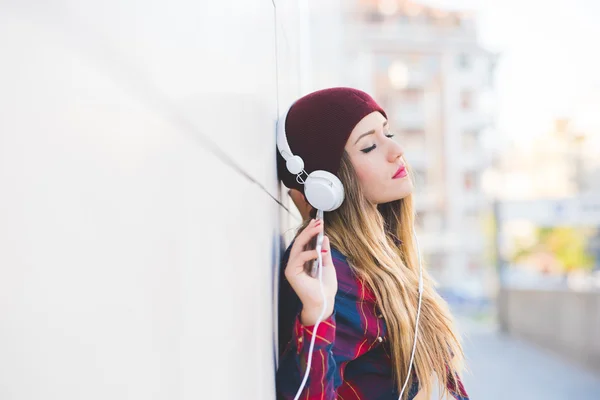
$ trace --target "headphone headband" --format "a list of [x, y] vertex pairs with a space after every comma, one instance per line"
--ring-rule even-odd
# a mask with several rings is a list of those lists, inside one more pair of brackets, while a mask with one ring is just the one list
[[328, 171], [320, 170], [313, 171], [309, 175], [304, 169], [304, 160], [299, 156], [294, 154], [290, 148], [287, 138], [285, 127], [288, 114], [293, 104], [280, 116], [277, 123], [276, 142], [278, 150], [281, 155], [286, 162], [286, 167], [291, 174], [296, 175], [297, 182], [304, 185], [304, 193], [308, 202], [317, 210], [332, 211], [336, 209], [342, 204], [344, 197], [344, 189], [342, 184], [338, 177]]

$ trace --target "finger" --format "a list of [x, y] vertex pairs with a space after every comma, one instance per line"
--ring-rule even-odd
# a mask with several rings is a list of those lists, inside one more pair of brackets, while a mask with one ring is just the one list
[[305, 246], [300, 246], [298, 245], [300, 237], [304, 231], [305, 230], [309, 228], [315, 224], [315, 220], [313, 218], [306, 226], [303, 231], [298, 234], [294, 240], [294, 245], [293, 245], [291, 250], [290, 251], [290, 255], [289, 260], [290, 260], [296, 257], [304, 247]]
[[297, 255], [295, 258], [291, 259], [286, 268], [286, 273], [292, 274], [296, 275], [304, 272], [304, 264], [309, 261], [317, 259], [318, 255], [317, 250], [307, 250], [309, 251], [304, 251]]
[[313, 219], [312, 219], [303, 230], [303, 231], [299, 233], [296, 237], [294, 241], [294, 243], [290, 252], [290, 259], [294, 258], [306, 247], [301, 243], [302, 241], [302, 236], [306, 230], [311, 228], [311, 227], [315, 226], [317, 220]]
[[303, 265], [304, 263], [318, 258], [318, 254], [317, 250], [308, 250], [308, 251], [301, 252], [297, 258], [299, 264]]
[[290, 252], [290, 257], [298, 255], [319, 232], [323, 229], [323, 225], [322, 221], [316, 220], [312, 220], [302, 232], [297, 236], [292, 249]]

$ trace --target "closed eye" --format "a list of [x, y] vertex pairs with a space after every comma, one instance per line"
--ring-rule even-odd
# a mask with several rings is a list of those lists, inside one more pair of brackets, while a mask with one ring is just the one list
[[[360, 150], [364, 153], [368, 153], [375, 149], [377, 146], [374, 144], [368, 148]], [[392, 134], [386, 134], [385, 136], [389, 138], [392, 138], [396, 135]]]

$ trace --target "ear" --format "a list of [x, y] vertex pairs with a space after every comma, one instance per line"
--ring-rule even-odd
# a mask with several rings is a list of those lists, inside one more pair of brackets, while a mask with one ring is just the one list
[[308, 202], [305, 197], [303, 193], [296, 189], [291, 189], [287, 192], [292, 199], [295, 205], [299, 211], [301, 215], [303, 220], [306, 220], [310, 218], [310, 215], [313, 208]]

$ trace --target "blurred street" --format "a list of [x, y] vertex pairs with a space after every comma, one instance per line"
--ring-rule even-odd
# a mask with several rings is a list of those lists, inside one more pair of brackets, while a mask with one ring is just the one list
[[524, 341], [499, 333], [493, 323], [481, 323], [465, 318], [460, 318], [458, 323], [464, 336], [464, 344], [469, 371], [464, 375], [465, 387], [473, 400], [564, 400], [568, 399], [587, 400], [600, 400], [600, 377], [546, 350]]

